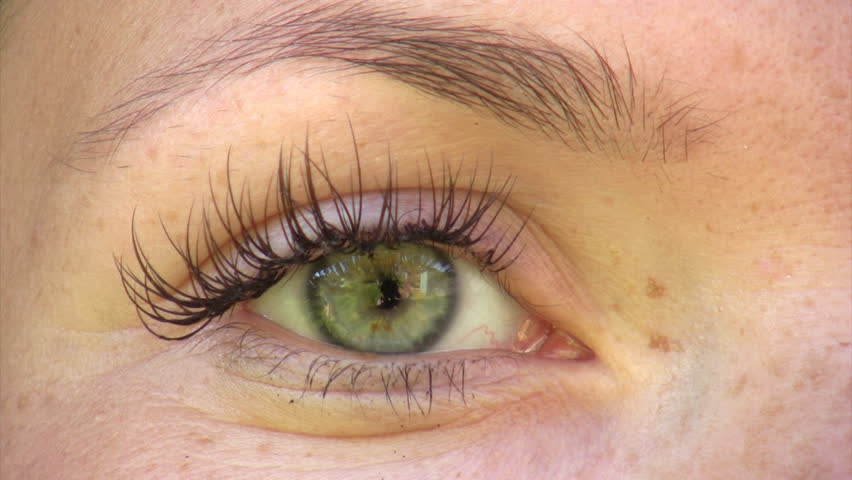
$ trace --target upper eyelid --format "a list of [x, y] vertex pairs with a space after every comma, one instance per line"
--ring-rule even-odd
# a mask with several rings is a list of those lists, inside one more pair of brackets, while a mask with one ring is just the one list
[[[135, 305], [144, 326], [156, 336], [171, 340], [188, 338], [204, 328], [211, 320], [224, 314], [237, 302], [252, 298], [282, 278], [288, 263], [305, 263], [310, 249], [344, 246], [359, 242], [422, 240], [467, 247], [480, 240], [490, 230], [508, 202], [513, 180], [494, 181], [490, 167], [487, 175], [478, 177], [476, 166], [468, 181], [461, 182], [461, 168], [451, 169], [444, 163], [439, 181], [429, 164], [429, 186], [417, 188], [418, 202], [431, 201], [423, 210], [433, 209], [431, 223], [428, 215], [416, 217], [422, 224], [398, 222], [399, 189], [393, 182], [393, 164], [388, 164], [388, 183], [380, 192], [382, 200], [382, 238], [358, 238], [361, 217], [348, 216], [349, 227], [336, 227], [325, 221], [315, 180], [317, 172], [329, 191], [328, 196], [337, 210], [347, 197], [338, 190], [325, 170], [309, 156], [310, 149], [306, 142], [302, 160], [304, 189], [307, 197], [307, 206], [296, 203], [291, 188], [293, 159], [280, 154], [276, 185], [278, 194], [272, 218], [260, 220], [244, 185], [237, 196], [228, 168], [227, 196], [222, 205], [214, 201], [212, 211], [203, 209], [201, 230], [193, 245], [189, 222], [182, 243], [174, 239], [164, 227], [165, 233], [185, 265], [191, 280], [186, 288], [161, 277], [145, 253], [134, 230], [133, 250], [142, 275], [137, 274], [119, 258], [116, 262], [126, 292]], [[515, 259], [508, 255], [527, 221], [515, 222], [516, 231], [506, 239], [500, 234], [491, 249], [481, 253], [477, 260], [485, 267], [501, 270]], [[286, 240], [298, 253], [293, 258], [265, 257], [256, 252], [271, 252], [270, 226], [274, 224], [276, 217], [282, 230], [289, 230]], [[160, 334], [145, 319], [186, 327], [199, 325], [187, 333], [172, 335]], [[308, 235], [299, 222], [312, 215], [319, 225], [321, 241]], [[358, 188], [362, 188], [359, 157], [353, 133], [355, 164], [358, 174]], [[236, 264], [237, 259], [252, 264], [253, 272], [248, 274]], [[364, 192], [351, 192], [359, 198], [350, 204], [361, 209]], [[224, 229], [228, 242], [223, 243], [216, 237], [215, 228]], [[270, 212], [267, 192], [261, 217], [268, 217]], [[205, 255], [213, 269], [204, 270], [200, 266]], [[238, 252], [236, 257], [230, 256], [229, 248]], [[485, 228], [475, 229], [483, 221]]]

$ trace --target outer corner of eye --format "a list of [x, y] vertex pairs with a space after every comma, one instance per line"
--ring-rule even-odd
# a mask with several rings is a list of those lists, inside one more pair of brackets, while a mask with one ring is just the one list
[[454, 258], [440, 248], [416, 243], [405, 243], [393, 247], [379, 246], [368, 252], [332, 253], [313, 263], [298, 269], [251, 303], [250, 308], [256, 313], [305, 338], [361, 353], [384, 354], [431, 353], [486, 349], [538, 355], [547, 358], [576, 360], [590, 358], [591, 352], [576, 340], [525, 311], [500, 285], [493, 276], [462, 258]]

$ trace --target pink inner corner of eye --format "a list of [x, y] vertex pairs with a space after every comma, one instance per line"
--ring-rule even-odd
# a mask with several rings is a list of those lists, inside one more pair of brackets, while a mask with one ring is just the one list
[[548, 323], [536, 318], [527, 318], [520, 327], [512, 346], [512, 350], [521, 353], [532, 353], [545, 358], [567, 360], [586, 360], [594, 356], [591, 350], [563, 331], [556, 329]]

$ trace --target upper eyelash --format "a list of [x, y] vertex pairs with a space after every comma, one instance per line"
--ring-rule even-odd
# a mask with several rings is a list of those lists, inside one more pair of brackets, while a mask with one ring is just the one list
[[[364, 191], [360, 157], [353, 133], [352, 137], [356, 174], [350, 177], [350, 187], [353, 191], [348, 200], [331, 180], [323, 154], [318, 162], [311, 157], [308, 136], [301, 152], [301, 181], [307, 196], [307, 204], [300, 204], [293, 196], [291, 186], [295, 149], [285, 158], [283, 147], [279, 152], [277, 173], [270, 183], [264, 202], [262, 221], [269, 218], [269, 198], [274, 190], [279, 219], [260, 225], [246, 185], [236, 195], [230, 173], [230, 150], [226, 168], [227, 187], [224, 208], [212, 194], [212, 212], [203, 207], [201, 231], [191, 240], [191, 210], [182, 244], [175, 241], [161, 221], [165, 235], [184, 263], [190, 278], [183, 289], [160, 275], [142, 248], [135, 226], [135, 212], [132, 221], [132, 244], [135, 261], [141, 272], [137, 274], [119, 257], [114, 258], [124, 289], [135, 306], [145, 328], [160, 339], [181, 340], [193, 336], [240, 302], [256, 298], [296, 268], [333, 251], [368, 251], [380, 244], [393, 245], [405, 242], [426, 242], [461, 249], [472, 254], [483, 269], [496, 273], [508, 267], [521, 252], [512, 250], [526, 221], [515, 232], [502, 232], [491, 248], [481, 252], [470, 252], [470, 248], [488, 234], [509, 199], [514, 182], [512, 176], [499, 183], [493, 181], [491, 166], [479, 187], [476, 167], [467, 183], [460, 184], [461, 166], [452, 171], [444, 162], [438, 181], [427, 156], [427, 185], [419, 180], [416, 192], [418, 200], [417, 216], [413, 221], [402, 218], [409, 212], [400, 213], [398, 198], [400, 192], [390, 158], [386, 183], [380, 192], [382, 202], [378, 223], [368, 228], [362, 225]], [[326, 183], [337, 222], [328, 221], [321, 207], [324, 202], [317, 194], [317, 181]], [[280, 229], [291, 252], [287, 257], [277, 253], [270, 242], [273, 228]], [[191, 327], [187, 334], [165, 335], [151, 327], [151, 322]], [[216, 228], [224, 230], [232, 253], [227, 253], [215, 239]], [[423, 217], [424, 203], [431, 204], [431, 216]], [[208, 252], [209, 259], [200, 258], [202, 252]]]

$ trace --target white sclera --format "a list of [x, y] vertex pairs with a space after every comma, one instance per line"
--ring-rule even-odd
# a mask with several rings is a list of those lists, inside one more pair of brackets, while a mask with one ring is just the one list
[[[452, 260], [457, 274], [457, 298], [447, 329], [427, 351], [433, 352], [511, 347], [525, 317], [524, 311], [510, 298], [490, 275], [481, 271], [465, 260], [456, 258]], [[324, 342], [324, 337], [312, 319], [306, 293], [306, 283], [310, 270], [309, 266], [298, 270], [268, 290], [261, 296], [250, 303], [251, 310], [306, 338]]]

